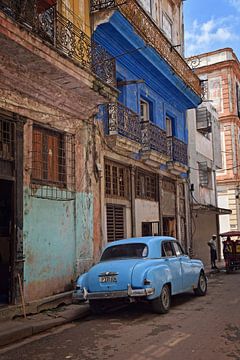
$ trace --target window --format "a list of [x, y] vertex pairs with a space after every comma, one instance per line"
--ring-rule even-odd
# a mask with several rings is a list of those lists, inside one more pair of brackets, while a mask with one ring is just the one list
[[146, 244], [140, 243], [137, 243], [133, 244], [129, 244], [112, 246], [107, 248], [103, 253], [100, 261], [104, 261], [118, 259], [140, 258], [147, 257], [148, 253], [148, 248]]
[[210, 188], [212, 188], [212, 169], [208, 167], [207, 162], [200, 162], [199, 164], [198, 162], [199, 172], [199, 182], [200, 186]]
[[162, 28], [167, 37], [171, 40], [172, 40], [172, 22], [166, 13], [163, 12], [162, 19]]
[[151, 200], [156, 201], [157, 199], [158, 192], [157, 191], [157, 178], [155, 174], [153, 174], [141, 171], [142, 170], [137, 170], [136, 175], [136, 196], [139, 198]]
[[236, 96], [237, 108], [237, 112], [239, 118], [240, 116], [240, 88], [238, 82], [236, 85]]
[[65, 158], [65, 152], [64, 139], [63, 134], [50, 130], [43, 128], [37, 127], [33, 127], [33, 146], [32, 163], [33, 161], [32, 170], [32, 181], [42, 182], [48, 184], [54, 184], [64, 186], [66, 185]]
[[139, 0], [140, 3], [145, 10], [151, 15], [152, 15], [152, 0]]
[[0, 119], [0, 158], [4, 159], [5, 160], [13, 160], [14, 156], [15, 135], [15, 124], [12, 122], [4, 119]]
[[109, 242], [111, 241], [124, 239], [125, 235], [125, 221], [124, 214], [125, 214], [124, 210], [125, 210], [124, 206], [117, 205], [113, 204], [107, 204], [107, 241]]
[[164, 242], [162, 245], [162, 256], [165, 257], [170, 257], [175, 256], [171, 242]]
[[172, 119], [170, 117], [166, 117], [166, 133], [167, 137], [172, 137], [173, 133], [172, 124]]
[[149, 104], [147, 101], [146, 101], [142, 99], [140, 101], [140, 117], [142, 122], [147, 121], [151, 120], [150, 119]]
[[105, 164], [105, 192], [106, 196], [113, 197], [126, 198], [126, 200], [129, 196], [129, 183], [130, 175], [129, 168], [122, 166], [119, 164], [106, 161]]
[[179, 256], [184, 255], [184, 252], [179, 243], [175, 242], [174, 241], [173, 245], [175, 252], [176, 256]]

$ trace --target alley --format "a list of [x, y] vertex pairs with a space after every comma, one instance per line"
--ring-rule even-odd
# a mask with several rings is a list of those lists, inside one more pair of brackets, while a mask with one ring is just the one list
[[123, 309], [119, 309], [104, 316], [90, 316], [65, 328], [55, 330], [33, 341], [26, 341], [21, 344], [16, 344], [6, 350], [0, 349], [0, 360], [24, 360], [28, 359], [39, 360], [71, 359], [76, 360], [110, 359], [119, 360], [125, 359], [132, 360], [150, 360], [161, 359], [165, 360], [180, 359], [209, 360], [240, 359], [240, 294], [239, 281], [240, 273], [227, 274], [223, 272], [211, 276], [209, 280], [209, 290], [207, 296], [202, 298], [195, 297], [191, 294], [186, 294], [173, 298], [170, 314], [159, 316], [152, 314], [148, 306], [133, 305]]

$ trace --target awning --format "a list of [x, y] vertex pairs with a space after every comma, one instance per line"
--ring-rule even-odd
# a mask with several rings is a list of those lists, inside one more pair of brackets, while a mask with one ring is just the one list
[[223, 208], [221, 208], [211, 205], [197, 204], [193, 204], [193, 212], [198, 212], [205, 213], [209, 212], [214, 213], [220, 215], [227, 215], [232, 213], [232, 210]]
[[223, 233], [219, 234], [220, 236], [225, 237], [230, 236], [231, 237], [238, 236], [239, 238], [240, 234], [240, 231], [230, 231]]

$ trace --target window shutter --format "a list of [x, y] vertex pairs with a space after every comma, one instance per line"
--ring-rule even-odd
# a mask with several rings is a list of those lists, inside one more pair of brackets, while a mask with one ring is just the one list
[[111, 241], [123, 239], [125, 237], [124, 230], [124, 208], [125, 207], [112, 204], [108, 204], [107, 207], [107, 239], [109, 242]]

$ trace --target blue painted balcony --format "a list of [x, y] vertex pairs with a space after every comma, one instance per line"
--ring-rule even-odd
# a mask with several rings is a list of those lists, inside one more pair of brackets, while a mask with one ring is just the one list
[[166, 131], [150, 121], [141, 122], [139, 115], [119, 102], [114, 102], [102, 106], [102, 112], [101, 116], [104, 120], [105, 126], [105, 133], [111, 137], [111, 146], [117, 147], [122, 151], [129, 151], [133, 153], [141, 153], [141, 159], [150, 165], [155, 166], [159, 166], [159, 164], [168, 164], [170, 168], [172, 165], [187, 166], [188, 161], [187, 154], [187, 144], [174, 137], [167, 137]]

